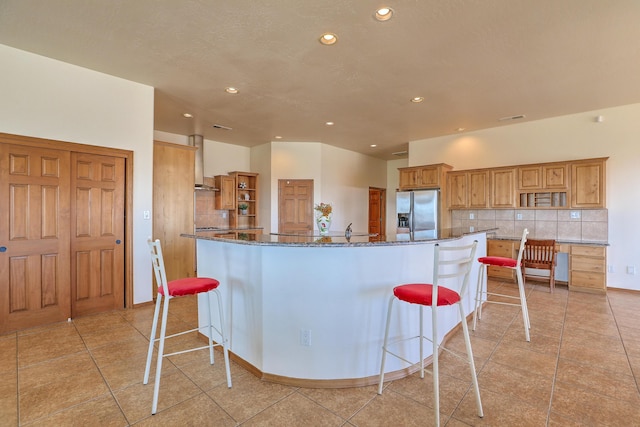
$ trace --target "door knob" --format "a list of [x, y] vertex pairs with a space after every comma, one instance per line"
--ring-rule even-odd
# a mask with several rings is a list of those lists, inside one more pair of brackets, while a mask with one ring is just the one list
[[116, 240], [116, 244], [119, 244], [117, 245], [121, 244], [121, 240], [119, 239], [118, 239]]

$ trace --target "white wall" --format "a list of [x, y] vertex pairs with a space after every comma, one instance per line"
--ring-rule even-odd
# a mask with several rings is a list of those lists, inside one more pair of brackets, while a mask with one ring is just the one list
[[152, 87], [132, 82], [12, 48], [0, 44], [0, 132], [129, 150], [134, 151], [133, 216], [133, 261], [134, 303], [151, 300], [151, 272], [146, 241], [152, 230], [151, 220], [143, 220], [143, 211], [152, 209], [152, 181], [154, 92]]
[[[608, 286], [640, 290], [640, 253], [635, 245], [640, 239], [640, 231], [637, 224], [640, 213], [640, 190], [638, 169], [640, 165], [640, 104], [624, 106], [483, 130], [474, 132], [410, 142], [409, 166], [446, 162], [457, 170], [600, 157], [609, 157], [607, 164], [607, 206], [609, 214], [609, 247], [607, 253], [607, 263], [613, 267], [615, 273], [608, 273]], [[626, 266], [635, 266], [639, 275], [626, 274]], [[605, 120], [599, 124], [594, 118], [601, 114]]]
[[271, 142], [271, 151], [270, 202], [272, 207], [271, 212], [270, 228], [277, 231], [278, 223], [278, 179], [314, 179], [314, 204], [329, 203], [333, 204], [332, 231], [344, 230], [349, 223], [353, 223], [352, 230], [365, 233], [368, 229], [368, 190], [370, 186], [375, 187], [386, 188], [386, 162], [382, 160], [350, 151], [319, 143]]

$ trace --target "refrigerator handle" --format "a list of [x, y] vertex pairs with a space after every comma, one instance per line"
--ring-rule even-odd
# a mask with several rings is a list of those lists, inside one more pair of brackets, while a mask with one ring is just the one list
[[409, 229], [410, 233], [414, 231], [414, 193], [410, 192], [409, 213]]

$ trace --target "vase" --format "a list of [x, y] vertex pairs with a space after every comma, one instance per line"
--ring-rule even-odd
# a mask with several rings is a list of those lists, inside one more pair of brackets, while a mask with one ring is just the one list
[[329, 233], [329, 231], [331, 224], [331, 215], [327, 216], [319, 216], [316, 218], [318, 230], [319, 230], [320, 235], [325, 235]]

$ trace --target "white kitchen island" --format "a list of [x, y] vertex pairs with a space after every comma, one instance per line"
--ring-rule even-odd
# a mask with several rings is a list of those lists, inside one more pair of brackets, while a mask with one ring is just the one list
[[[439, 232], [440, 239], [415, 241], [397, 240], [395, 236], [376, 238], [355, 235], [348, 241], [343, 237], [257, 235], [249, 241], [220, 238], [211, 232], [182, 235], [197, 239], [197, 255], [198, 275], [217, 278], [221, 283], [230, 350], [235, 360], [262, 378], [290, 385], [312, 387], [351, 387], [377, 383], [388, 303], [393, 287], [402, 283], [431, 282], [434, 245], [468, 244], [474, 240], [479, 241], [476, 257], [485, 256], [486, 250], [486, 230], [476, 231], [447, 229]], [[390, 337], [418, 335], [418, 307], [403, 304], [395, 311]], [[443, 310], [440, 322], [440, 341], [460, 322], [457, 309]], [[415, 370], [395, 358], [389, 358], [386, 366], [388, 380], [408, 375]], [[473, 268], [465, 308], [467, 314], [472, 311], [477, 280], [478, 268]], [[406, 345], [398, 351], [411, 360], [418, 361], [418, 341]], [[204, 297], [199, 297], [199, 317], [201, 325], [206, 323], [206, 306]], [[430, 316], [425, 316], [425, 330], [430, 331]]]

